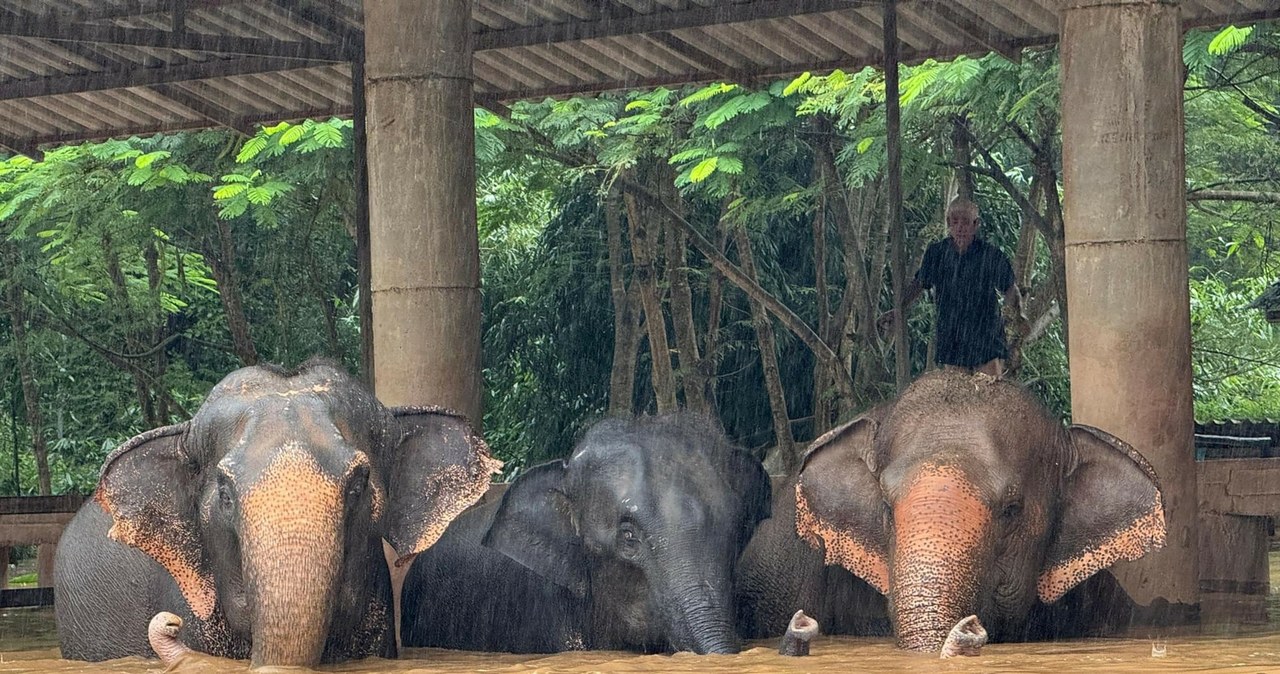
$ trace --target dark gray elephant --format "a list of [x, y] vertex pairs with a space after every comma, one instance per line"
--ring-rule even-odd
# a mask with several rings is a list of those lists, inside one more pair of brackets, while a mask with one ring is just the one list
[[318, 360], [291, 372], [267, 365], [240, 369], [221, 380], [190, 422], [152, 430], [128, 441], [107, 458], [93, 499], [79, 511], [61, 538], [56, 564], [56, 618], [63, 657], [84, 660], [150, 655], [147, 624], [158, 611], [172, 611], [186, 621], [182, 641], [195, 650], [223, 657], [250, 658], [257, 665], [299, 665], [395, 653], [390, 581], [381, 540], [386, 539], [404, 561], [431, 545], [454, 517], [481, 497], [499, 464], [463, 418], [435, 409], [386, 408], [341, 369]]
[[758, 460], [732, 447], [708, 422], [678, 417], [602, 421], [587, 431], [569, 458], [535, 466], [514, 481], [500, 501], [477, 506], [456, 519], [437, 545], [416, 559], [406, 580], [403, 603], [405, 644], [491, 651], [550, 652], [573, 649], [622, 649], [655, 652], [686, 650], [702, 653], [737, 653], [732, 594], [735, 562], [758, 522], [769, 516], [770, 484]]
[[[1165, 520], [1157, 476], [1136, 450], [1112, 435], [1088, 426], [1064, 427], [1029, 393], [1015, 383], [944, 369], [921, 376], [898, 399], [828, 433], [814, 442], [787, 497], [794, 505], [794, 531], [762, 529], [742, 561], [745, 631], [781, 633], [789, 611], [810, 606], [787, 603], [844, 595], [848, 604], [817, 606], [815, 617], [825, 625], [845, 624], [855, 631], [891, 628], [902, 647], [937, 652], [953, 625], [975, 613], [995, 641], [1037, 638], [1058, 627], [1079, 628], [1111, 611], [1101, 603], [1110, 592], [1120, 607], [1128, 601], [1109, 574], [1093, 575], [1118, 561], [1136, 559], [1165, 541]], [[818, 550], [824, 563], [843, 568], [815, 575], [812, 553], [797, 549], [796, 532]], [[1055, 611], [1054, 602], [1099, 615], [1069, 616]], [[888, 597], [882, 610], [869, 595], [869, 587]], [[1093, 577], [1091, 582], [1060, 603], [1067, 591]], [[783, 567], [799, 570], [795, 577], [779, 576]]]

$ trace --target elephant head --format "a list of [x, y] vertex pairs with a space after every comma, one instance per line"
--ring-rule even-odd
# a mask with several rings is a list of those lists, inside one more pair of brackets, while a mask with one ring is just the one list
[[599, 647], [727, 653], [738, 652], [732, 593], [735, 562], [759, 522], [770, 515], [770, 483], [758, 460], [732, 447], [709, 422], [678, 417], [601, 421], [587, 432], [567, 460], [557, 460], [531, 468], [510, 486], [482, 543], [505, 554], [527, 568], [583, 598], [590, 606], [593, 645]]
[[446, 411], [410, 408], [387, 409], [340, 368], [315, 360], [292, 372], [269, 366], [246, 367], [223, 378], [189, 422], [149, 431], [123, 444], [106, 460], [94, 497], [113, 520], [109, 537], [147, 552], [171, 574], [197, 622], [194, 627], [214, 654], [251, 658], [254, 665], [313, 665], [322, 660], [394, 653], [389, 577], [381, 543], [384, 538], [404, 560], [430, 546], [454, 517], [481, 496], [498, 466], [464, 419]]
[[804, 459], [796, 489], [798, 534], [824, 553], [827, 563], [842, 565], [886, 595], [898, 644], [912, 650], [937, 651], [953, 624], [975, 613], [996, 639], [1015, 637], [1037, 600], [1051, 604], [1080, 582], [1117, 561], [1136, 559], [1165, 541], [1165, 520], [1157, 476], [1140, 454], [1117, 437], [1080, 424], [1066, 429], [1030, 394], [1015, 384], [946, 371], [927, 374], [911, 385], [898, 400], [838, 428], [815, 441]]

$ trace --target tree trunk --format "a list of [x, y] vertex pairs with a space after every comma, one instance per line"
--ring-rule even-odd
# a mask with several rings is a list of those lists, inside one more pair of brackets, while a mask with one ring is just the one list
[[[111, 281], [119, 316], [124, 319], [125, 354], [137, 354], [144, 350], [138, 337], [138, 326], [142, 323], [136, 313], [130, 298], [117, 251], [115, 250], [112, 238], [109, 233], [103, 235], [101, 242], [103, 247], [105, 265], [108, 276]], [[136, 397], [139, 403], [144, 423], [148, 427], [157, 427], [162, 425], [158, 417], [149, 385], [150, 376], [136, 365], [130, 372], [134, 383]]]
[[[770, 317], [762, 304], [748, 296], [758, 343], [766, 389], [769, 397], [776, 442], [776, 450], [781, 458], [786, 475], [793, 474], [798, 465], [798, 458], [790, 426], [790, 421], [777, 358], [776, 342]], [[743, 272], [753, 281], [759, 283], [749, 237], [743, 228], [735, 228], [734, 235]]]
[[[700, 367], [704, 376], [708, 405], [716, 419], [719, 419], [716, 389], [719, 358], [719, 343], [722, 319], [723, 294], [725, 275], [713, 266], [708, 273], [708, 296], [707, 323]], [[725, 220], [730, 199], [726, 197], [722, 202], [721, 211], [716, 222], [716, 250], [722, 257], [728, 244], [728, 231]]]
[[236, 268], [236, 259], [230, 223], [220, 218], [216, 222], [218, 237], [216, 252], [206, 247], [205, 256], [217, 286], [231, 336], [234, 352], [244, 366], [257, 364], [259, 358], [250, 333], [249, 323], [243, 309]]
[[886, 168], [886, 180], [887, 190], [885, 216], [889, 232], [891, 277], [893, 289], [893, 305], [899, 319], [893, 325], [896, 384], [899, 391], [905, 389], [910, 378], [910, 347], [904, 309], [906, 262], [902, 213], [901, 172], [901, 141], [897, 15], [896, 0], [887, 0], [883, 10], [883, 55], [885, 82], [886, 132], [887, 161]]
[[[838, 370], [838, 375], [835, 380], [841, 395], [851, 395], [852, 391], [849, 379], [835, 352], [797, 315], [776, 298], [765, 290], [752, 278], [734, 264], [696, 229], [678, 214], [672, 213], [673, 219], [684, 232], [689, 241], [713, 266], [752, 300], [759, 302], [805, 344], [825, 366]], [[642, 185], [631, 181], [627, 181], [628, 195], [640, 196], [659, 207], [666, 205]]]
[[628, 192], [624, 194], [628, 215], [628, 231], [630, 235], [635, 283], [639, 283], [639, 292], [647, 324], [652, 366], [651, 371], [658, 414], [672, 412], [678, 409], [676, 389], [665, 325], [657, 283], [654, 255], [655, 246], [634, 195]]
[[[693, 313], [692, 294], [688, 280], [687, 265], [687, 240], [679, 226], [669, 218], [663, 218], [668, 223], [664, 235], [672, 324], [677, 344], [680, 379], [687, 407], [698, 414], [707, 415], [711, 412], [705, 393], [706, 388]], [[679, 195], [673, 188], [668, 191], [669, 204], [676, 213], [684, 213]]]
[[[637, 353], [639, 344], [637, 323], [633, 306], [624, 275], [624, 260], [623, 237], [619, 203], [616, 194], [612, 191], [604, 206], [607, 230], [611, 296], [614, 313], [614, 348], [610, 382], [609, 411], [610, 415], [629, 415], [633, 413], [633, 396]], [[632, 290], [637, 286], [633, 282]]]
[[[52, 494], [51, 477], [48, 461], [48, 453], [40, 404], [40, 393], [28, 347], [26, 327], [26, 311], [24, 293], [17, 279], [11, 275], [7, 290], [11, 329], [13, 333], [13, 346], [25, 407], [26, 417], [37, 467], [39, 493], [46, 496]], [[5, 247], [6, 269], [11, 270], [17, 269], [17, 255], [11, 247]]]
[[152, 378], [156, 418], [160, 425], [166, 425], [170, 422], [172, 411], [168, 403], [170, 397], [156, 388], [167, 389], [164, 378], [168, 363], [165, 345], [171, 333], [169, 320], [160, 307], [160, 295], [163, 276], [159, 266], [159, 252], [152, 241], [143, 252], [148, 274], [149, 288], [153, 297], [153, 306], [158, 308], [160, 314], [154, 317], [155, 324], [151, 336], [151, 345], [155, 352], [152, 357]]
[[967, 131], [968, 125], [968, 119], [961, 115], [955, 115], [952, 120], [952, 142], [954, 154], [954, 163], [956, 167], [957, 191], [957, 199], [973, 202], [975, 188], [973, 174], [969, 167], [972, 162], [972, 154]]
[[[826, 263], [826, 223], [825, 219], [826, 201], [825, 191], [819, 196], [812, 220], [815, 279], [816, 307], [818, 322], [818, 334], [829, 344], [834, 342], [830, 335], [831, 331], [831, 318], [829, 304]], [[830, 373], [816, 363], [813, 369], [813, 437], [817, 437], [827, 430], [832, 420], [832, 401], [828, 394]], [[815, 155], [815, 170], [819, 161]]]

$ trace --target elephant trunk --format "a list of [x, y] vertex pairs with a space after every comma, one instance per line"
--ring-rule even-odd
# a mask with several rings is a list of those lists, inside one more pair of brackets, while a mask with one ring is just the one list
[[279, 460], [255, 486], [244, 500], [241, 527], [249, 605], [253, 613], [251, 666], [314, 666], [319, 663], [328, 637], [343, 559], [342, 520], [343, 505], [338, 485], [315, 471], [281, 469]]
[[712, 575], [694, 572], [684, 576], [690, 579], [680, 583], [673, 591], [673, 599], [670, 603], [671, 644], [674, 649], [702, 654], [737, 654], [741, 647], [735, 627], [731, 588], [733, 584], [721, 574]]
[[895, 631], [900, 647], [914, 651], [935, 652], [941, 648], [950, 630], [961, 619], [975, 612], [979, 597], [980, 577], [987, 565], [986, 531], [991, 525], [991, 513], [976, 489], [959, 470], [949, 466], [929, 466], [920, 471], [894, 507], [895, 546], [890, 601]]

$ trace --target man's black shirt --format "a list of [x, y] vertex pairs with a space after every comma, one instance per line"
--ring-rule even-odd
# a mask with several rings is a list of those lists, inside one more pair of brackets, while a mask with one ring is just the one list
[[937, 336], [936, 355], [938, 363], [973, 368], [994, 359], [1007, 357], [1003, 326], [996, 300], [996, 294], [1005, 292], [1014, 282], [1011, 264], [1004, 252], [978, 238], [973, 240], [964, 254], [958, 252], [950, 237], [929, 246], [916, 277], [925, 289], [936, 288], [937, 322]]

